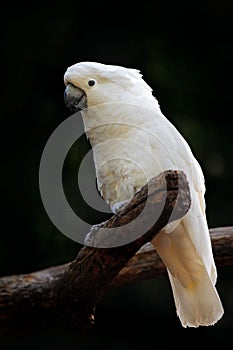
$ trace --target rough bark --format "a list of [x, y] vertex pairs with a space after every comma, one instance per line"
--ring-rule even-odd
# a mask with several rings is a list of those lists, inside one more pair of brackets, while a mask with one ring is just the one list
[[[153, 246], [149, 242], [143, 246], [135, 256], [133, 256], [112, 282], [112, 288], [119, 287], [136, 282], [138, 282], [149, 279], [155, 278], [160, 275], [166, 273], [166, 268]], [[221, 227], [217, 228], [213, 228], [209, 230], [211, 239], [214, 258], [216, 263], [217, 267], [229, 266], [233, 266], [233, 227]]]
[[[114, 288], [121, 287], [128, 284], [135, 283], [162, 275], [166, 273], [166, 269], [162, 261], [154, 248], [150, 243], [146, 243], [126, 264], [110, 284], [110, 288]], [[8, 290], [8, 294], [14, 294], [17, 289], [29, 288], [30, 287], [34, 294], [36, 289], [43, 290], [45, 286], [52, 282], [53, 283], [63, 277], [65, 272], [71, 263], [67, 263], [62, 265], [54, 266], [38, 271], [27, 274], [19, 275], [14, 275], [0, 278], [0, 297], [4, 290]], [[210, 229], [210, 233], [214, 257], [217, 267], [229, 266], [233, 266], [233, 227], [220, 227]], [[2, 297], [1, 300], [3, 302]]]
[[[94, 309], [99, 300], [109, 286], [114, 287], [140, 280], [153, 277], [160, 273], [164, 272], [164, 266], [152, 247], [147, 246], [137, 254], [138, 250], [148, 242], [171, 220], [182, 218], [187, 212], [190, 206], [190, 196], [188, 184], [184, 173], [176, 171], [167, 171], [154, 178], [135, 195], [129, 204], [105, 223], [96, 234], [93, 242], [102, 248], [92, 247], [84, 246], [75, 260], [62, 266], [54, 267], [26, 275], [5, 277], [0, 279], [0, 323], [12, 322], [29, 321], [33, 319], [49, 322], [49, 320], [63, 321], [69, 321], [71, 325], [80, 330], [89, 329], [94, 321]], [[228, 232], [231, 239], [231, 249], [224, 239], [226, 232], [214, 230], [212, 236], [216, 242], [220, 240], [216, 247], [217, 256], [226, 264], [230, 262], [232, 254], [232, 234]], [[117, 246], [120, 236], [130, 238], [130, 243], [121, 246]], [[159, 213], [157, 220], [155, 221], [155, 213]], [[146, 202], [147, 209], [143, 215]], [[110, 245], [114, 248], [103, 248]], [[140, 220], [136, 219], [140, 213]], [[111, 229], [118, 227], [117, 231]]]

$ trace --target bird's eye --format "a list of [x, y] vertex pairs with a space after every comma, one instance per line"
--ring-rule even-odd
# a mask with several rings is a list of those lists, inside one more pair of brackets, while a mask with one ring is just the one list
[[88, 85], [91, 87], [95, 85], [96, 83], [97, 82], [93, 79], [91, 79], [88, 81]]

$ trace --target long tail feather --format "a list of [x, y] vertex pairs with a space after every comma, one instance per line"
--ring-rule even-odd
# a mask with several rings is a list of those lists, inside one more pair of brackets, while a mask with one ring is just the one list
[[[215, 324], [223, 315], [223, 308], [214, 284], [215, 280], [211, 276], [211, 269], [208, 273], [204, 263], [191, 240], [190, 236], [185, 232], [185, 226], [181, 223], [173, 232], [169, 233], [162, 231], [152, 240], [152, 242], [166, 266], [171, 284], [175, 302], [177, 313], [184, 327], [198, 327], [199, 325], [206, 326]], [[215, 266], [213, 261], [211, 266]]]
[[189, 288], [185, 288], [179, 280], [179, 279], [173, 276], [168, 272], [173, 292], [177, 313], [179, 317], [183, 327], [193, 327], [213, 325], [222, 317], [223, 313], [223, 308], [219, 296], [208, 275], [203, 265], [203, 267], [199, 282], [193, 285]]

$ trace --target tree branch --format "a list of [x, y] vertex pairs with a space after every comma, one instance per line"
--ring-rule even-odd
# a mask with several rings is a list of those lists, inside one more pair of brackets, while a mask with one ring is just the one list
[[[166, 273], [166, 269], [162, 261], [154, 248], [150, 243], [146, 243], [128, 262], [113, 280], [111, 283], [110, 288], [114, 288], [121, 287], [125, 285], [155, 278]], [[1, 299], [1, 294], [4, 289], [8, 289], [10, 295], [16, 289], [20, 289], [27, 288], [30, 284], [30, 288], [34, 291], [43, 289], [45, 285], [60, 279], [64, 276], [65, 270], [69, 268], [70, 263], [51, 267], [38, 271], [27, 274], [19, 275], [14, 275], [0, 278], [0, 301]], [[210, 229], [210, 233], [214, 257], [217, 267], [233, 266], [233, 227], [221, 227], [219, 228], [214, 228]]]
[[[153, 246], [149, 242], [142, 247], [136, 255], [132, 257], [122, 270], [119, 273], [113, 281], [111, 287], [119, 287], [136, 282], [138, 282], [149, 279], [155, 278], [160, 275], [166, 273], [166, 268]], [[222, 227], [218, 228], [214, 228], [210, 229], [210, 234], [214, 258], [217, 266], [219, 267], [228, 266], [233, 266], [233, 227]], [[53, 272], [56, 273], [55, 269]]]
[[[68, 321], [79, 330], [89, 329], [93, 324], [95, 306], [108, 287], [114, 287], [153, 277], [164, 272], [164, 266], [152, 247], [147, 245], [137, 253], [140, 248], [148, 242], [171, 220], [176, 220], [183, 217], [187, 212], [190, 206], [190, 194], [186, 177], [183, 172], [175, 171], [166, 171], [153, 179], [136, 194], [128, 205], [116, 215], [112, 217], [97, 231], [93, 243], [102, 248], [83, 246], [75, 260], [67, 264], [24, 275], [4, 277], [0, 279], [0, 323], [25, 320], [29, 321], [36, 318], [42, 321]], [[223, 231], [212, 231], [214, 250], [218, 257], [217, 262], [232, 263], [232, 233], [230, 229]], [[129, 243], [119, 246], [119, 238], [126, 239]], [[226, 244], [226, 234], [231, 243]], [[157, 214], [157, 221], [153, 221]], [[103, 248], [111, 246], [114, 248]]]

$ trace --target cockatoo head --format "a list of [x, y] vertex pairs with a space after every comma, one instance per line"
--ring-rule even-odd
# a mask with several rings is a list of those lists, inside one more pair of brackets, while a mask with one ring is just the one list
[[133, 103], [143, 105], [145, 97], [155, 100], [155, 99], [152, 95], [152, 89], [146, 84], [138, 70], [125, 68], [120, 66], [109, 65], [93, 62], [80, 62], [68, 68], [64, 76], [64, 80], [66, 87], [64, 97], [66, 106], [74, 112], [93, 106], [114, 102]]

